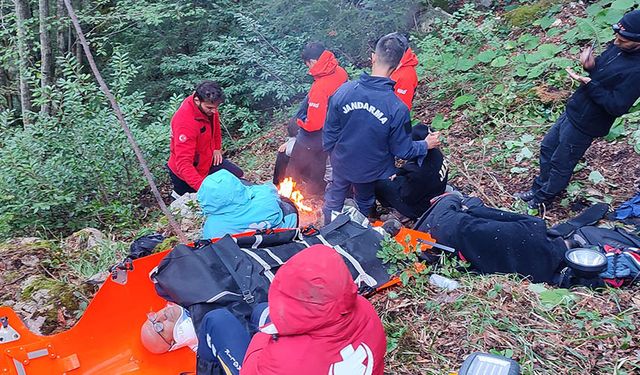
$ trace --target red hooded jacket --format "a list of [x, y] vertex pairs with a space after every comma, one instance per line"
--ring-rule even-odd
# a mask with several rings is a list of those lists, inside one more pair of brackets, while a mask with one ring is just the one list
[[247, 350], [240, 375], [382, 375], [384, 370], [384, 357], [386, 349], [386, 338], [382, 324], [373, 307], [365, 298], [359, 296], [351, 275], [341, 257], [332, 248], [322, 245], [314, 245], [291, 258], [278, 272], [269, 290], [269, 314], [271, 321], [254, 336]]
[[329, 97], [344, 83], [348, 80], [348, 75], [344, 69], [338, 65], [338, 61], [332, 52], [325, 50], [321, 55], [313, 67], [309, 69], [309, 74], [313, 76], [314, 81], [309, 92], [308, 99], [307, 117], [305, 121], [298, 119], [298, 125], [307, 131], [311, 132], [321, 130], [325, 121]]
[[390, 78], [396, 82], [394, 89], [395, 94], [405, 103], [410, 111], [411, 109], [415, 91], [418, 84], [418, 80], [415, 67], [417, 66], [419, 62], [414, 52], [409, 48], [405, 52], [396, 70], [391, 74]]
[[193, 101], [194, 94], [185, 99], [171, 121], [170, 155], [168, 165], [171, 171], [197, 191], [208, 174], [213, 162], [213, 150], [220, 150], [222, 141], [219, 114], [215, 111], [213, 117], [209, 118], [203, 114]]

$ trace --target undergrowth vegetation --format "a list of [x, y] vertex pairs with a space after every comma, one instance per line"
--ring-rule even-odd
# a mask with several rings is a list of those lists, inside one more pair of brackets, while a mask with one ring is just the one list
[[[544, 0], [531, 5], [516, 7], [501, 17], [466, 6], [449, 18], [437, 21], [434, 27], [437, 31], [423, 38], [416, 38], [422, 70], [421, 76], [427, 81], [422, 90], [432, 126], [439, 130], [447, 130], [456, 122], [463, 123], [466, 136], [473, 141], [463, 152], [480, 154], [486, 162], [481, 165], [467, 165], [453, 164], [450, 175], [468, 174], [477, 169], [508, 171], [513, 175], [530, 175], [537, 163], [534, 157], [540, 139], [564, 109], [566, 100], [577, 85], [569, 81], [564, 68], [580, 69], [576, 57], [582, 47], [594, 43], [597, 55], [613, 37], [610, 25], [618, 20], [634, 3], [626, 0], [603, 0], [587, 6], [578, 4]], [[639, 122], [640, 118], [640, 106], [636, 106], [629, 114], [617, 120], [607, 140], [626, 140], [640, 153]], [[586, 194], [581, 183], [575, 181], [569, 189], [569, 195], [561, 203], [566, 206], [573, 200], [580, 198], [611, 203], [612, 197], [606, 194]], [[589, 170], [589, 181], [594, 184], [604, 184], [603, 174], [593, 166], [582, 163], [577, 168]]]

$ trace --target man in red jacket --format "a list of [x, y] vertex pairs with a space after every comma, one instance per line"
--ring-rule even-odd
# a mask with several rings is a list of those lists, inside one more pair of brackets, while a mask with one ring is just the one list
[[184, 100], [180, 107], [171, 120], [171, 131], [170, 156], [167, 165], [170, 177], [174, 186], [174, 191], [179, 195], [197, 191], [205, 178], [209, 175], [221, 169], [227, 169], [239, 178], [243, 177], [243, 171], [233, 163], [223, 158], [221, 149], [222, 143], [220, 121], [218, 107], [224, 100], [224, 93], [216, 81], [204, 81], [197, 86], [195, 92]]
[[403, 34], [395, 33], [402, 41], [406, 49], [396, 70], [391, 74], [390, 78], [395, 81], [394, 92], [407, 106], [411, 110], [414, 96], [418, 83], [418, 79], [415, 66], [416, 67], [419, 62], [416, 55], [409, 46], [408, 40]]
[[[256, 375], [382, 375], [384, 371], [384, 357], [386, 349], [386, 339], [383, 326], [372, 305], [364, 297], [357, 295], [357, 288], [343, 259], [334, 249], [323, 245], [315, 245], [298, 253], [279, 269], [269, 290], [268, 301], [268, 319], [262, 307], [261, 320], [271, 322], [261, 327], [249, 344], [248, 334], [239, 321], [226, 309], [215, 310], [205, 315], [198, 352], [199, 357], [217, 358], [221, 363], [225, 374]], [[241, 339], [246, 344], [240, 345]]]
[[323, 193], [325, 187], [324, 178], [327, 155], [322, 149], [322, 129], [325, 121], [329, 97], [344, 83], [349, 79], [346, 71], [339, 64], [333, 53], [325, 48], [321, 43], [313, 42], [306, 45], [302, 53], [303, 62], [309, 67], [309, 74], [315, 78], [308, 95], [306, 118], [296, 120], [300, 128], [296, 137], [296, 141], [291, 154], [291, 159], [289, 163], [289, 173], [297, 182], [305, 185], [304, 192], [315, 195]]

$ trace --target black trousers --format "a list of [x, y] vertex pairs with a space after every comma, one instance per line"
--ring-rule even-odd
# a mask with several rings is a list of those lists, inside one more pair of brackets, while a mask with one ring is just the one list
[[[178, 177], [167, 165], [167, 168], [169, 175], [174, 187], [174, 191], [179, 195], [182, 195], [186, 193], [194, 193], [197, 191], [183, 180]], [[222, 163], [218, 165], [212, 165], [209, 171], [208, 175], [212, 174], [222, 169], [226, 169], [237, 177], [241, 178], [245, 175], [242, 169], [227, 159], [223, 159]]]
[[303, 193], [315, 195], [323, 195], [326, 185], [324, 178], [326, 167], [327, 153], [322, 150], [322, 136], [321, 131], [317, 132], [309, 133], [303, 135], [299, 133], [292, 151], [290, 161], [289, 159], [288, 173], [296, 181], [303, 184]]
[[534, 199], [540, 202], [548, 201], [560, 193], [567, 187], [575, 167], [591, 144], [594, 138], [583, 133], [574, 126], [569, 120], [565, 114], [562, 114], [543, 139], [540, 149], [540, 171], [533, 183], [532, 189], [535, 193]]
[[376, 181], [375, 188], [376, 197], [382, 206], [387, 207], [392, 207], [405, 216], [412, 219], [416, 219], [422, 215], [429, 206], [431, 197], [426, 197], [420, 202], [416, 204], [409, 204], [402, 199], [401, 192], [401, 186], [406, 183], [404, 176], [397, 176], [393, 181], [386, 179]]
[[287, 177], [287, 168], [289, 163], [290, 157], [284, 152], [278, 152], [274, 168], [273, 184], [277, 186]]

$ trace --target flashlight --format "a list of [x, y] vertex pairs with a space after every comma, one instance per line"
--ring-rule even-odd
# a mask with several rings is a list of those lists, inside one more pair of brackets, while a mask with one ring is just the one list
[[463, 363], [461, 368], [456, 375], [520, 375], [520, 367], [517, 362], [509, 358], [502, 356], [487, 353], [475, 352], [470, 355]]

